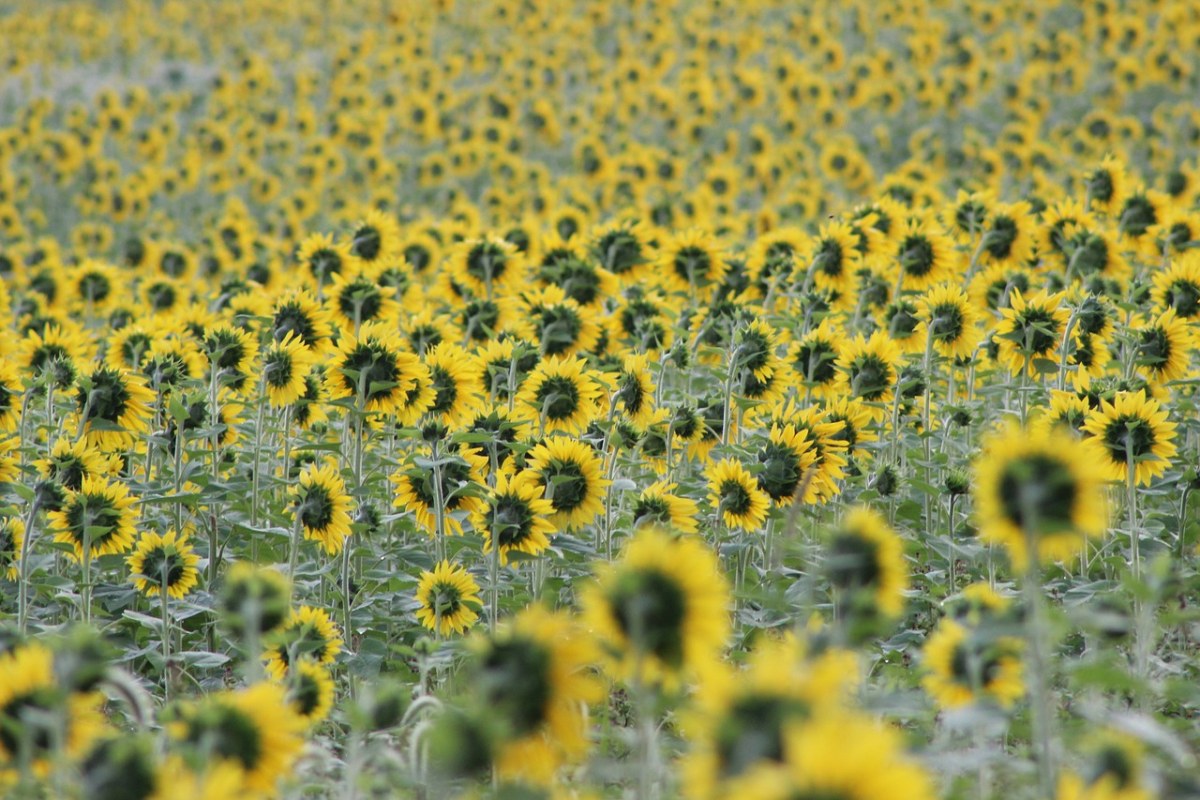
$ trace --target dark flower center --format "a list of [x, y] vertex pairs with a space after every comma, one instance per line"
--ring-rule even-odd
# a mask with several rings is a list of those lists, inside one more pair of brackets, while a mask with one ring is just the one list
[[635, 650], [655, 655], [669, 665], [676, 666], [682, 662], [684, 645], [683, 627], [687, 612], [687, 598], [675, 580], [654, 569], [642, 569], [622, 574], [610, 592], [608, 599], [616, 622]]
[[1073, 528], [1072, 517], [1078, 492], [1077, 482], [1067, 466], [1059, 460], [1047, 455], [1039, 454], [1015, 459], [1005, 466], [997, 488], [1005, 517], [1014, 525], [1024, 531], [1055, 533]]

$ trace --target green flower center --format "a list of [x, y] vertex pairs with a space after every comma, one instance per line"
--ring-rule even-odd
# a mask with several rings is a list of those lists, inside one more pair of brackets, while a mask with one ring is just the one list
[[1067, 466], [1059, 460], [1040, 453], [1012, 460], [1005, 466], [997, 487], [1004, 516], [1015, 526], [1025, 532], [1052, 533], [1073, 529], [1073, 515], [1078, 495], [1077, 481]]
[[644, 569], [625, 572], [620, 576], [610, 592], [608, 598], [613, 615], [620, 629], [635, 650], [656, 656], [668, 665], [677, 666], [682, 662], [684, 654], [684, 624], [687, 612], [686, 596], [674, 579], [654, 569]]

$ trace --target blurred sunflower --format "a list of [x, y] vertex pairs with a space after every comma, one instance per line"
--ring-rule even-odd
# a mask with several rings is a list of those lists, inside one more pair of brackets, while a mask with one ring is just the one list
[[291, 664], [307, 658], [326, 667], [333, 663], [344, 644], [341, 634], [329, 614], [325, 610], [304, 605], [292, 611], [282, 625], [273, 631], [268, 638], [268, 648], [263, 655], [268, 673], [278, 680], [282, 680]]
[[998, 636], [946, 619], [941, 622], [924, 646], [924, 662], [928, 674], [923, 678], [922, 685], [941, 708], [954, 708], [982, 701], [994, 703], [1003, 708], [1009, 708], [1024, 696], [1025, 688], [1022, 677], [1023, 668], [1021, 658], [1023, 639], [1010, 636]]
[[1035, 428], [1023, 430], [1014, 422], [985, 438], [975, 465], [974, 491], [980, 536], [986, 541], [1004, 546], [1017, 569], [1025, 568], [1032, 548], [1040, 561], [1066, 560], [1076, 555], [1090, 538], [1102, 536], [1107, 522], [1101, 456], [1093, 445], [1060, 428]]
[[585, 588], [582, 598], [584, 618], [596, 635], [602, 649], [613, 661], [614, 675], [641, 684], [662, 682], [667, 688], [675, 686], [682, 677], [717, 657], [729, 629], [728, 596], [725, 580], [719, 569], [716, 557], [703, 542], [690, 538], [677, 539], [661, 529], [645, 528], [635, 533], [616, 562], [599, 564], [596, 582]]
[[905, 602], [904, 594], [908, 586], [908, 571], [904, 560], [902, 540], [879, 514], [866, 507], [860, 506], [847, 512], [835, 529], [826, 547], [825, 571], [834, 589], [842, 596], [839, 600], [849, 613], [876, 612], [886, 617], [900, 616]]

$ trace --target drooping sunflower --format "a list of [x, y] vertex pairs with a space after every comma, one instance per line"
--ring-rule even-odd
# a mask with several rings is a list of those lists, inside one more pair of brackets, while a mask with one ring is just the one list
[[167, 728], [177, 745], [200, 762], [216, 763], [229, 762], [243, 771], [246, 788], [264, 793], [273, 792], [277, 782], [291, 767], [303, 747], [302, 733], [306, 725], [288, 702], [285, 688], [275, 683], [262, 682], [238, 691], [212, 694], [179, 709], [177, 719], [168, 723]]
[[599, 411], [597, 402], [601, 392], [600, 387], [587, 368], [585, 360], [578, 358], [544, 358], [534, 369], [522, 385], [517, 397], [516, 410], [518, 417], [540, 426], [545, 433], [561, 432], [578, 436], [597, 416]]
[[391, 479], [394, 486], [393, 507], [412, 512], [419, 527], [431, 536], [438, 535], [439, 511], [444, 535], [460, 535], [463, 531], [460, 515], [478, 513], [483, 507], [483, 501], [479, 494], [479, 487], [484, 485], [488, 458], [464, 444], [448, 458], [443, 457], [437, 468], [422, 466], [415, 464], [394, 474]]
[[933, 288], [921, 298], [919, 315], [921, 320], [917, 335], [923, 342], [928, 337], [934, 348], [946, 358], [967, 358], [972, 354], [981, 336], [977, 327], [978, 313], [961, 288], [947, 284]]
[[291, 586], [289, 579], [273, 568], [261, 568], [245, 561], [236, 561], [228, 568], [217, 606], [220, 624], [236, 638], [242, 638], [251, 630], [260, 637], [270, 635], [289, 619], [291, 612], [290, 606]]
[[741, 528], [748, 531], [758, 531], [765, 522], [770, 506], [770, 496], [760, 488], [757, 480], [738, 460], [727, 458], [710, 466], [706, 472], [709, 490], [709, 501], [727, 526]]
[[336, 463], [331, 459], [323, 464], [311, 463], [304, 468], [299, 477], [298, 483], [289, 489], [295, 508], [294, 513], [301, 528], [305, 539], [318, 541], [329, 556], [339, 554], [351, 532], [350, 508], [353, 502], [338, 471]]
[[982, 701], [990, 702], [1008, 709], [1025, 695], [1021, 656], [1024, 641], [1014, 636], [999, 636], [988, 632], [986, 628], [967, 627], [951, 619], [944, 619], [927, 641], [924, 648], [924, 662], [927, 673], [921, 684], [941, 708], [955, 708]]
[[1129, 469], [1133, 470], [1135, 484], [1143, 486], [1148, 485], [1153, 478], [1160, 476], [1169, 468], [1177, 450], [1175, 443], [1176, 425], [1169, 421], [1168, 411], [1142, 391], [1134, 392], [1120, 392], [1111, 400], [1101, 400], [1100, 406], [1092, 411], [1082, 427], [1090, 440], [1099, 446], [1099, 467], [1110, 480], [1124, 482], [1129, 479]]
[[249, 383], [253, 365], [258, 353], [258, 343], [252, 334], [243, 329], [228, 323], [219, 323], [208, 328], [201, 337], [201, 351], [207, 360], [210, 375], [215, 373], [217, 382], [238, 392]]
[[278, 680], [284, 678], [289, 665], [306, 657], [321, 665], [328, 665], [333, 663], [344, 644], [341, 634], [327, 611], [305, 605], [291, 612], [284, 624], [270, 635], [267, 649], [264, 655], [267, 671]]
[[526, 468], [535, 475], [554, 511], [551, 521], [557, 528], [572, 529], [591, 523], [604, 509], [603, 501], [610, 482], [602, 476], [602, 461], [596, 451], [583, 442], [562, 436], [548, 437], [526, 454]]
[[859, 337], [846, 344], [836, 365], [844, 372], [850, 396], [870, 404], [877, 416], [881, 418], [892, 399], [897, 381], [902, 354], [895, 342], [885, 332], [877, 331], [866, 339]]
[[472, 686], [478, 700], [500, 726], [502, 742], [495, 757], [496, 770], [504, 779], [524, 778], [540, 785], [549, 783], [559, 765], [584, 756], [588, 748], [586, 706], [602, 698], [601, 686], [590, 666], [596, 660], [594, 648], [568, 615], [534, 604], [523, 610], [493, 635], [475, 640], [470, 670]]
[[1173, 308], [1169, 308], [1140, 325], [1135, 325], [1132, 332], [1136, 347], [1134, 358], [1137, 369], [1150, 381], [1167, 382], [1188, 377], [1192, 353], [1197, 343], [1196, 336], [1187, 319], [1179, 316]]
[[187, 534], [180, 534], [173, 529], [164, 534], [148, 531], [142, 533], [135, 550], [126, 560], [133, 581], [138, 591], [148, 596], [160, 596], [164, 585], [170, 597], [181, 599], [197, 585], [199, 574], [197, 568], [199, 557], [195, 552]]
[[76, 393], [77, 410], [82, 421], [85, 440], [107, 451], [131, 447], [136, 436], [149, 430], [150, 405], [155, 399], [155, 393], [147, 388], [141, 376], [102, 364], [81, 378]]
[[300, 337], [289, 330], [284, 337], [269, 344], [262, 354], [262, 378], [270, 404], [275, 408], [294, 404], [306, 391], [306, 379], [316, 360], [316, 356]]
[[130, 495], [129, 488], [125, 483], [110, 481], [104, 477], [83, 477], [79, 491], [69, 492], [62, 508], [47, 515], [55, 540], [72, 545], [76, 559], [83, 560], [85, 547], [89, 549], [91, 558], [109, 554], [119, 554], [128, 551], [134, 545], [136, 512], [134, 508], [137, 499]]
[[831, 584], [841, 595], [839, 601], [845, 609], [855, 613], [866, 611], [889, 618], [899, 616], [904, 606], [904, 594], [908, 585], [908, 573], [904, 558], [902, 540], [881, 515], [863, 505], [849, 510], [836, 527], [827, 546], [825, 570]]
[[848, 800], [929, 800], [936, 796], [934, 784], [926, 769], [908, 758], [899, 733], [860, 712], [828, 712], [803, 722], [790, 722], [785, 725], [783, 764], [761, 764], [729, 784], [728, 797], [752, 797], [758, 800], [789, 800], [793, 798], [836, 798]]
[[1040, 561], [1066, 560], [1078, 554], [1089, 537], [1102, 536], [1107, 522], [1101, 457], [1091, 444], [1062, 429], [1036, 426], [1025, 432], [1014, 422], [984, 439], [975, 467], [974, 495], [980, 535], [986, 541], [1004, 546], [1017, 569], [1025, 569], [1032, 545]]
[[[474, 527], [484, 536], [484, 553], [490, 553], [498, 544], [500, 563], [507, 564], [513, 551], [536, 557], [549, 546], [549, 536], [556, 531], [555, 519], [563, 519], [561, 511], [556, 511], [555, 503], [543, 496], [548, 492], [541, 481], [541, 473], [530, 469], [515, 473], [505, 470], [497, 475], [495, 487], [488, 493], [482, 509], [474, 517]], [[575, 477], [564, 468], [555, 474], [563, 479], [563, 483], [555, 484], [556, 488], [568, 484], [565, 488], [558, 489], [559, 501], [575, 487]], [[563, 459], [562, 464], [568, 466], [573, 463]]]
[[1063, 301], [1063, 293], [1049, 294], [1041, 290], [1026, 298], [1020, 290], [1014, 289], [1010, 296], [1011, 307], [1000, 309], [1001, 319], [994, 332], [999, 346], [998, 360], [1015, 376], [1025, 372], [1032, 376], [1058, 369], [1057, 351], [1061, 345], [1070, 314]]
[[462, 566], [444, 560], [435, 565], [434, 570], [422, 572], [416, 594], [418, 605], [416, 616], [424, 627], [443, 636], [465, 633], [478, 619], [477, 608], [482, 606], [478, 584], [470, 573]]
[[418, 356], [405, 352], [398, 334], [381, 324], [367, 324], [356, 334], [345, 332], [341, 335], [324, 376], [324, 384], [331, 399], [351, 398], [362, 404], [363, 411], [389, 413], [396, 411], [415, 387], [414, 371], [419, 364]]
[[676, 538], [662, 529], [643, 528], [627, 543], [618, 561], [599, 566], [596, 581], [584, 590], [582, 598], [584, 616], [613, 665], [614, 675], [640, 683], [661, 683], [668, 689], [676, 686], [681, 678], [717, 656], [729, 629], [728, 590], [714, 553], [696, 538]]
[[698, 530], [698, 504], [693, 500], [674, 494], [677, 484], [663, 480], [659, 480], [642, 490], [633, 503], [632, 514], [634, 528], [640, 528], [644, 526], [660, 527], [686, 534], [695, 534]]

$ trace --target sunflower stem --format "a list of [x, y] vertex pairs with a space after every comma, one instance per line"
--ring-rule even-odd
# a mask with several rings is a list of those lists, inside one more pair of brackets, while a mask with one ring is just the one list
[[1025, 603], [1030, 616], [1026, 629], [1031, 683], [1030, 712], [1036, 768], [1041, 798], [1054, 797], [1057, 780], [1053, 749], [1053, 731], [1055, 703], [1049, 694], [1045, 645], [1047, 626], [1045, 602], [1040, 566], [1040, 558], [1038, 537], [1040, 529], [1036, 495], [1044, 490], [1038, 486], [1021, 492], [1019, 500], [1023, 511], [1025, 548], [1025, 567], [1022, 585]]
[[171, 635], [168, 600], [170, 558], [163, 558], [160, 570], [159, 598], [162, 628], [161, 632], [163, 663], [163, 681], [164, 703], [169, 702], [171, 693]]
[[28, 594], [29, 572], [29, 555], [32, 545], [36, 516], [40, 503], [40, 494], [35, 493], [34, 497], [29, 506], [24, 523], [24, 530], [18, 566], [18, 630], [23, 636], [27, 631], [27, 621], [29, 609]]

